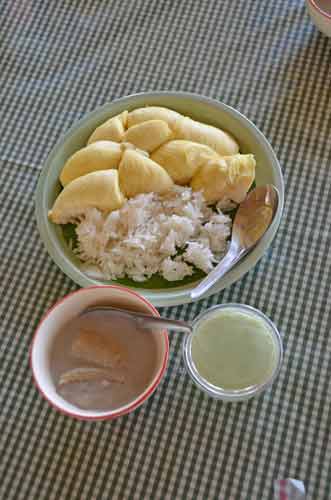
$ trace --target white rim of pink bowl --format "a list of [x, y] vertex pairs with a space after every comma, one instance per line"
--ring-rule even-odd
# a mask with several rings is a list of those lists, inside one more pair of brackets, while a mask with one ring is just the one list
[[116, 411], [112, 411], [106, 414], [99, 416], [83, 416], [79, 414], [65, 410], [57, 405], [52, 401], [49, 398], [41, 388], [38, 382], [34, 369], [32, 358], [32, 354], [35, 341], [39, 331], [43, 323], [53, 311], [56, 308], [69, 298], [75, 295], [89, 291], [93, 289], [118, 289], [132, 295], [137, 298], [146, 305], [153, 314], [153, 315], [160, 316], [156, 308], [145, 298], [136, 292], [125, 287], [114, 285], [99, 285], [79, 289], [66, 295], [59, 300], [49, 309], [45, 313], [40, 320], [34, 332], [29, 351], [29, 362], [33, 377], [33, 382], [39, 392], [50, 405], [62, 414], [81, 420], [89, 421], [106, 420], [111, 420], [127, 414], [133, 411], [147, 400], [152, 394], [154, 392], [161, 381], [167, 366], [169, 355], [169, 341], [167, 331], [162, 332], [165, 342], [165, 353], [160, 371], [156, 379], [149, 388], [147, 392], [137, 399], [129, 406], [122, 410]]
[[319, 13], [324, 16], [328, 19], [331, 19], [331, 15], [322, 10], [316, 3], [315, 0], [309, 0], [310, 3], [318, 12]]

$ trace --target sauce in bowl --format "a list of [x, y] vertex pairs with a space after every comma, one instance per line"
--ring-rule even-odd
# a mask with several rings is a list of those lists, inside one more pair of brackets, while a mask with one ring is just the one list
[[90, 410], [112, 410], [129, 403], [140, 395], [151, 382], [157, 371], [158, 365], [158, 358], [156, 341], [151, 333], [137, 326], [135, 321], [122, 317], [114, 317], [110, 323], [107, 313], [100, 311], [94, 311], [82, 316], [78, 316], [65, 324], [56, 335], [50, 353], [50, 364], [51, 372], [58, 394], [70, 403], [80, 408]]
[[192, 357], [199, 374], [210, 383], [223, 389], [240, 390], [255, 385], [264, 383], [271, 375], [277, 364], [277, 356], [276, 347], [270, 329], [261, 318], [251, 316], [246, 313], [230, 309], [228, 310], [220, 310], [199, 325], [192, 339]]

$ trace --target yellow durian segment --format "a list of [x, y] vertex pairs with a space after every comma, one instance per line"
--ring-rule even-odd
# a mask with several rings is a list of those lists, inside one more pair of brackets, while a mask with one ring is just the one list
[[227, 164], [223, 158], [217, 158], [219, 159], [209, 161], [199, 169], [192, 179], [190, 185], [194, 191], [202, 191], [206, 201], [211, 202], [215, 202], [225, 198], [227, 183]]
[[228, 195], [227, 197], [237, 203], [241, 203], [245, 198], [249, 189], [251, 186], [255, 178], [255, 172], [256, 162], [253, 154], [239, 154], [224, 158], [228, 167]]
[[130, 143], [142, 150], [149, 152], [153, 151], [171, 138], [172, 134], [171, 130], [166, 122], [161, 120], [148, 120], [148, 121], [140, 123], [131, 127], [125, 132], [123, 140], [126, 142]]
[[169, 190], [173, 185], [172, 179], [164, 169], [152, 160], [133, 150], [126, 150], [119, 166], [119, 180], [122, 191], [128, 197], [133, 197], [141, 193], [147, 193], [152, 192], [159, 193], [163, 193]]
[[127, 125], [128, 111], [121, 112], [122, 113], [111, 118], [96, 128], [90, 137], [87, 144], [90, 144], [101, 140], [105, 140], [117, 142], [121, 142], [123, 139]]
[[120, 144], [109, 141], [98, 141], [87, 146], [79, 150], [68, 159], [63, 168], [60, 175], [60, 181], [63, 186], [77, 178], [97, 170], [103, 170], [113, 168], [117, 168], [121, 159], [122, 151]]
[[199, 167], [216, 154], [212, 149], [207, 146], [195, 142], [184, 140], [172, 140], [163, 145], [151, 155], [151, 159], [160, 165], [165, 169], [176, 184], [184, 185], [189, 183]]
[[152, 106], [146, 106], [148, 107], [138, 108], [128, 113], [128, 126], [129, 128], [137, 124], [151, 120], [161, 120], [167, 123], [170, 128], [172, 128], [177, 120], [182, 116], [175, 111], [164, 107]]
[[255, 160], [252, 154], [244, 155], [238, 154], [230, 157], [216, 157], [208, 162], [200, 168], [191, 181], [191, 186], [194, 191], [202, 190], [205, 200], [209, 202], [216, 202], [222, 200], [232, 200], [238, 203], [243, 201], [255, 177]]
[[119, 146], [121, 146], [122, 154], [127, 150], [133, 150], [139, 153], [148, 158], [150, 156], [148, 152], [144, 150], [138, 148], [132, 144], [128, 142], [124, 142]]
[[217, 153], [222, 156], [228, 156], [236, 154], [239, 152], [239, 147], [235, 139], [226, 132], [218, 128], [202, 123], [193, 120], [187, 117], [183, 117], [175, 122], [174, 134], [176, 139], [183, 139], [188, 140], [209, 146], [211, 148]]
[[96, 208], [102, 211], [110, 212], [119, 208], [124, 204], [125, 199], [120, 190], [119, 183], [119, 176], [117, 170], [108, 170], [96, 171], [77, 178], [65, 186], [56, 199], [52, 209], [48, 213], [49, 218], [55, 223], [60, 224], [64, 224], [73, 220], [83, 213], [86, 208]]

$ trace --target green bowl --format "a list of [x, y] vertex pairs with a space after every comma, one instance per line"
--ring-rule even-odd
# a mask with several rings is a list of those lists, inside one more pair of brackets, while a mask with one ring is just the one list
[[[278, 208], [273, 223], [254, 250], [219, 281], [205, 296], [218, 292], [238, 280], [256, 264], [273, 240], [281, 219], [284, 202], [284, 183], [279, 163], [270, 145], [262, 133], [245, 117], [233, 108], [212, 99], [191, 93], [162, 91], [142, 93], [124, 97], [105, 105], [86, 116], [71, 127], [59, 140], [52, 150], [43, 167], [38, 182], [35, 201], [37, 223], [41, 237], [51, 257], [64, 273], [80, 286], [84, 287], [99, 284], [111, 284], [111, 281], [99, 281], [88, 277], [80, 270], [79, 261], [67, 245], [61, 227], [50, 222], [47, 215], [60, 191], [59, 174], [67, 158], [79, 149], [85, 146], [88, 138], [95, 128], [110, 117], [126, 110], [130, 110], [147, 105], [155, 105], [168, 107], [197, 120], [217, 126], [230, 132], [239, 142], [241, 152], [254, 154], [257, 162], [256, 175], [256, 185], [270, 183], [276, 186], [280, 195]], [[148, 289], [137, 286], [133, 288], [157, 306], [171, 306], [190, 302], [190, 291], [195, 285], [190, 283], [185, 285], [168, 288], [158, 288]]]

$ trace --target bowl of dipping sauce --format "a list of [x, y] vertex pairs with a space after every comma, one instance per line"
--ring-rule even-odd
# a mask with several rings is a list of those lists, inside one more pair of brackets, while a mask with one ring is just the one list
[[252, 307], [246, 305], [230, 303], [213, 307], [204, 312], [196, 318], [193, 324], [193, 334], [186, 336], [183, 345], [183, 356], [188, 373], [195, 384], [210, 396], [219, 399], [230, 402], [237, 402], [246, 400], [261, 393], [269, 387], [278, 375], [283, 357], [283, 350], [281, 337], [275, 325], [263, 313]]
[[89, 307], [100, 305], [108, 305], [158, 316], [158, 312], [150, 302], [132, 290], [113, 285], [92, 287], [81, 289], [64, 297], [47, 312], [40, 322], [34, 335], [30, 350], [30, 363], [35, 384], [42, 395], [54, 408], [69, 416], [84, 420], [92, 420], [113, 419], [131, 412], [145, 402], [152, 394], [160, 383], [167, 366], [169, 351], [168, 335], [166, 331], [151, 332], [139, 327], [133, 322], [123, 318], [110, 322], [105, 313], [100, 310], [82, 314]]

